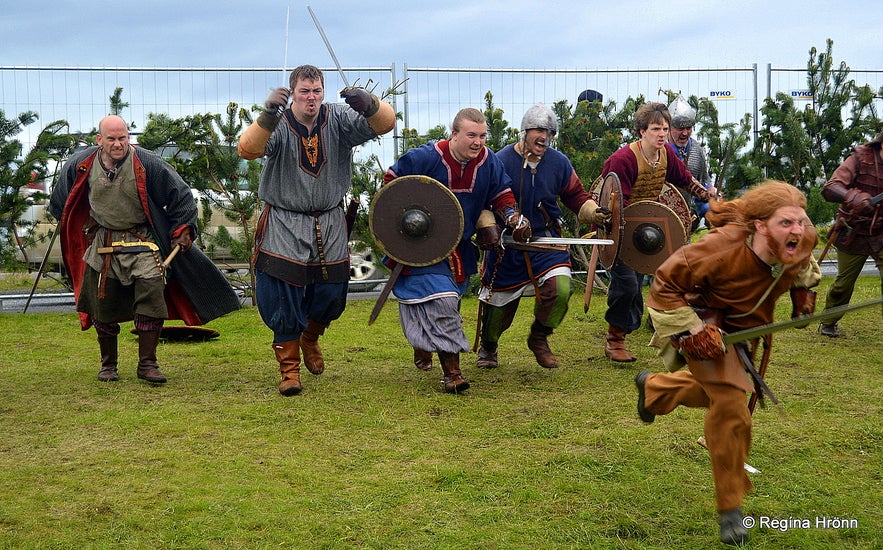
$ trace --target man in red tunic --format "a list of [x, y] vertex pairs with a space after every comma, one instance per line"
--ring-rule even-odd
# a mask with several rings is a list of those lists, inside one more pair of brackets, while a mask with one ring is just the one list
[[[680, 405], [707, 408], [704, 431], [712, 465], [721, 540], [728, 544], [741, 544], [749, 537], [742, 523], [741, 502], [752, 486], [743, 468], [751, 443], [751, 417], [745, 393], [755, 391], [735, 347], [745, 344], [723, 345], [722, 331], [732, 332], [772, 322], [777, 297], [791, 290], [795, 317], [814, 311], [814, 294], [806, 290], [818, 284], [822, 274], [812, 255], [818, 236], [805, 212], [806, 198], [800, 190], [784, 182], [767, 181], [746, 192], [742, 197], [728, 202], [712, 202], [707, 217], [715, 228], [695, 244], [681, 247], [657, 269], [647, 300], [655, 331], [651, 344], [659, 347], [671, 373], [640, 372], [635, 380], [639, 392], [637, 413], [644, 422], [653, 422], [656, 416], [670, 413]], [[686, 364], [689, 370], [678, 370]]]

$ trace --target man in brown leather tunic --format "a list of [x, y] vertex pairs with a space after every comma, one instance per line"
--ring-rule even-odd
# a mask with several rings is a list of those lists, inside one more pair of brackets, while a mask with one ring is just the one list
[[[732, 332], [772, 322], [776, 299], [794, 288], [795, 316], [813, 312], [814, 297], [807, 289], [818, 284], [821, 274], [812, 254], [818, 235], [805, 213], [806, 198], [800, 190], [783, 182], [767, 181], [748, 191], [740, 198], [727, 202], [712, 202], [707, 216], [715, 228], [696, 243], [680, 248], [657, 269], [647, 301], [655, 332], [651, 344], [661, 348], [671, 373], [640, 372], [635, 379], [639, 391], [638, 412], [643, 422], [652, 422], [656, 415], [668, 414], [680, 405], [707, 408], [704, 431], [711, 458], [722, 542], [739, 545], [749, 537], [742, 525], [741, 502], [752, 486], [743, 468], [751, 443], [751, 417], [745, 393], [755, 391], [734, 346], [723, 345], [721, 331]], [[685, 363], [689, 370], [679, 370]], [[716, 318], [714, 323], [702, 320]]]
[[[832, 236], [837, 251], [838, 273], [826, 296], [825, 310], [850, 303], [856, 280], [869, 256], [874, 259], [881, 276], [881, 293], [883, 293], [883, 201], [871, 206], [871, 199], [883, 192], [883, 136], [882, 131], [871, 142], [855, 148], [853, 153], [837, 168], [822, 190], [823, 197], [830, 202], [842, 203], [837, 215], [837, 234]], [[819, 328], [821, 334], [830, 337], [840, 337], [839, 318], [822, 324]]]

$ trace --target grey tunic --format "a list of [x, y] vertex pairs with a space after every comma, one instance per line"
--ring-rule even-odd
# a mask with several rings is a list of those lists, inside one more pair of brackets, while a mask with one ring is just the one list
[[[258, 229], [256, 267], [280, 279], [300, 285], [318, 282], [346, 282], [349, 278], [348, 236], [342, 202], [351, 187], [353, 148], [376, 137], [367, 120], [345, 104], [322, 104], [313, 135], [307, 135], [307, 129], [293, 118], [288, 110], [265, 146], [265, 164], [260, 178], [259, 197], [266, 204]], [[321, 238], [322, 252], [320, 256], [319, 238]]]

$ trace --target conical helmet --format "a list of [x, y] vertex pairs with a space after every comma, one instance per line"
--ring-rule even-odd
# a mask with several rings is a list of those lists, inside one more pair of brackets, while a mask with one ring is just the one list
[[686, 128], [693, 127], [696, 122], [696, 112], [689, 104], [683, 95], [679, 94], [671, 103], [668, 107], [669, 112], [671, 116], [671, 126], [678, 128]]

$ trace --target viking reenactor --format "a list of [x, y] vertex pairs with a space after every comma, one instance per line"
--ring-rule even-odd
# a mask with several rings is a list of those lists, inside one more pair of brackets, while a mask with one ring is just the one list
[[[487, 250], [482, 266], [480, 337], [477, 359], [478, 368], [494, 368], [498, 366], [498, 343], [502, 334], [510, 327], [522, 296], [535, 296], [534, 317], [526, 343], [541, 367], [556, 368], [559, 362], [549, 347], [548, 338], [561, 323], [567, 311], [571, 292], [571, 264], [569, 249], [563, 245], [526, 245], [502, 248], [494, 246]], [[567, 157], [550, 146], [558, 128], [557, 117], [547, 106], [538, 104], [526, 110], [521, 123], [521, 140], [507, 146], [497, 153], [512, 181], [512, 189], [522, 214], [530, 221], [533, 237], [561, 237], [560, 217], [562, 213], [558, 200], [575, 213], [582, 224], [602, 224], [610, 219], [609, 211], [592, 200]], [[500, 220], [495, 220], [494, 225], [502, 225]]]
[[[478, 255], [471, 239], [476, 233], [477, 225], [483, 210], [493, 210], [503, 220], [515, 239], [523, 241], [530, 237], [530, 224], [518, 211], [515, 198], [510, 188], [510, 180], [498, 158], [486, 147], [487, 127], [484, 115], [477, 108], [460, 109], [453, 121], [450, 138], [411, 149], [399, 158], [383, 177], [385, 182], [412, 175], [423, 175], [438, 181], [452, 192], [462, 211], [462, 229], [456, 246], [451, 254], [428, 265], [403, 267], [392, 289], [399, 302], [400, 321], [404, 334], [414, 351], [414, 365], [423, 370], [432, 370], [432, 352], [437, 353], [443, 373], [444, 390], [449, 393], [459, 393], [470, 387], [460, 368], [460, 353], [470, 350], [459, 311], [461, 297], [468, 288], [468, 279], [478, 271]], [[455, 224], [454, 219], [444, 219], [433, 223]], [[387, 265], [393, 269], [396, 263], [388, 261]], [[416, 194], [412, 202], [421, 202]]]
[[[128, 127], [121, 117], [110, 115], [99, 121], [97, 146], [84, 149], [68, 159], [51, 194], [50, 212], [59, 222], [63, 260], [73, 286], [82, 330], [95, 326], [101, 355], [100, 381], [118, 381], [118, 336], [121, 322], [133, 320], [138, 339], [137, 377], [153, 383], [165, 383], [166, 378], [158, 367], [156, 353], [165, 319], [182, 319], [187, 325], [199, 326], [240, 307], [236, 294], [221, 272], [192, 242], [196, 235], [197, 206], [190, 188], [169, 164], [152, 152], [130, 144]], [[171, 271], [166, 269], [173, 254], [177, 256]]]
[[[625, 206], [634, 201], [657, 201], [666, 183], [687, 191], [692, 195], [707, 201], [710, 195], [692, 176], [666, 139], [670, 122], [670, 114], [663, 103], [648, 103], [641, 106], [635, 114], [634, 131], [641, 139], [618, 150], [605, 161], [601, 177], [613, 173], [617, 174], [621, 187], [622, 201]], [[617, 260], [608, 270], [610, 280], [605, 319], [608, 323], [608, 331], [605, 338], [605, 355], [614, 362], [631, 362], [637, 359], [625, 346], [625, 336], [640, 327], [643, 315], [643, 298], [641, 289], [645, 275]]]
[[[867, 259], [873, 258], [881, 278], [881, 292], [883, 292], [883, 134], [882, 131], [869, 143], [856, 147], [853, 152], [835, 171], [822, 190], [823, 197], [828, 201], [841, 204], [827, 241], [836, 247], [838, 268], [837, 275], [828, 292], [825, 303], [825, 310], [850, 303], [855, 283]], [[822, 335], [834, 338], [841, 335], [838, 325], [839, 317], [820, 324], [819, 330]]]
[[[742, 523], [741, 502], [753, 486], [743, 468], [751, 443], [752, 418], [747, 393], [759, 393], [745, 369], [754, 370], [752, 360], [759, 340], [724, 345], [724, 334], [771, 323], [778, 296], [790, 291], [796, 317], [814, 312], [815, 294], [807, 289], [817, 286], [822, 274], [812, 254], [818, 236], [805, 212], [806, 198], [800, 190], [783, 182], [767, 181], [746, 192], [741, 198], [726, 202], [712, 202], [708, 216], [714, 229], [694, 244], [682, 247], [659, 265], [646, 300], [655, 330], [651, 344], [658, 347], [670, 373], [640, 372], [636, 377], [639, 418], [648, 423], [680, 406], [707, 408], [704, 427], [705, 443], [710, 451], [721, 540], [728, 544], [743, 544], [749, 536]], [[772, 340], [764, 338], [766, 361]]]
[[[668, 141], [673, 147], [678, 158], [684, 163], [691, 175], [707, 190], [711, 182], [705, 150], [696, 140], [691, 137], [696, 123], [696, 112], [680, 93], [668, 106], [671, 119]], [[690, 195], [685, 189], [682, 193], [685, 199], [690, 206], [694, 217], [690, 228], [691, 232], [696, 230], [703, 219], [708, 209], [708, 203]]]
[[313, 374], [322, 374], [325, 366], [318, 340], [332, 322], [341, 316], [345, 308], [350, 275], [348, 237], [344, 200], [352, 185], [352, 148], [390, 131], [396, 122], [392, 107], [364, 89], [349, 87], [340, 92], [346, 104], [324, 103], [324, 77], [321, 69], [304, 64], [290, 73], [290, 88], [279, 88], [271, 92], [258, 119], [244, 131], [238, 145], [238, 154], [245, 159], [265, 158], [257, 194], [265, 206], [258, 223], [254, 259], [256, 274], [256, 300], [262, 320], [273, 332], [273, 348], [281, 375], [279, 392], [288, 397], [302, 391], [300, 377], [301, 349], [305, 366]]

